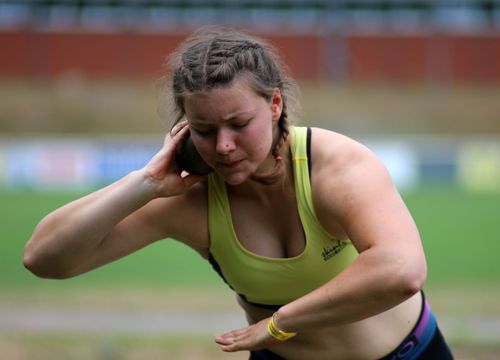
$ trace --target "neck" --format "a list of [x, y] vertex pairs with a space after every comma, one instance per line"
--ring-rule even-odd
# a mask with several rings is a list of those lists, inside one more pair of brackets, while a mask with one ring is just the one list
[[278, 160], [284, 163], [280, 166], [285, 166], [287, 169], [276, 170], [276, 160], [272, 154], [270, 155], [263, 165], [260, 170], [243, 183], [238, 185], [226, 185], [229, 191], [234, 194], [253, 196], [259, 196], [260, 193], [264, 196], [270, 196], [273, 194], [283, 193], [290, 189], [293, 189], [293, 175], [291, 163], [289, 159]]

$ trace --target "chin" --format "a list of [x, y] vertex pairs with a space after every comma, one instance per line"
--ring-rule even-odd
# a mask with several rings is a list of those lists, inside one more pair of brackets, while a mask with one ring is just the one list
[[228, 184], [232, 186], [236, 186], [241, 184], [245, 182], [249, 179], [249, 176], [243, 176], [243, 174], [239, 174], [236, 176], [226, 176], [224, 177], [224, 181]]
[[242, 172], [227, 173], [221, 172], [223, 173], [219, 173], [227, 184], [234, 186], [236, 186], [241, 184], [245, 182], [250, 178], [251, 174], [241, 171]]

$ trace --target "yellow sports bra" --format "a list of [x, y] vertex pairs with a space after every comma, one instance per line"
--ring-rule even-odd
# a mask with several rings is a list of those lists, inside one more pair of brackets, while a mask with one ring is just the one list
[[209, 260], [214, 268], [230, 287], [249, 302], [264, 305], [283, 305], [292, 301], [323, 285], [337, 275], [354, 261], [358, 254], [350, 240], [336, 240], [325, 230], [316, 217], [312, 201], [308, 161], [308, 143], [310, 139], [310, 129], [303, 127], [291, 127], [291, 148], [297, 205], [306, 240], [304, 251], [297, 256], [288, 258], [270, 258], [253, 253], [242, 246], [237, 238], [233, 225], [225, 182], [214, 172], [208, 176], [208, 218], [210, 241], [210, 253]]

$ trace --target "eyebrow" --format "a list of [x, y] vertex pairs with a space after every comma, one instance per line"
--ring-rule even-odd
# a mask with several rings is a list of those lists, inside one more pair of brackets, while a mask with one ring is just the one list
[[[226, 116], [222, 119], [225, 122], [229, 121], [242, 115], [250, 115], [255, 111], [253, 110], [238, 110]], [[210, 125], [210, 122], [201, 117], [194, 117], [190, 120], [194, 123], [201, 125]]]
[[241, 115], [245, 115], [250, 114], [254, 112], [254, 110], [241, 110], [231, 113], [222, 119], [224, 120], [222, 121], [228, 121], [237, 117]]

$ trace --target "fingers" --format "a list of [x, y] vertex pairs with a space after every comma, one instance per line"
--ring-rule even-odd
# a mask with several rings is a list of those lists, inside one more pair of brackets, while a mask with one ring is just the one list
[[169, 148], [171, 144], [175, 145], [172, 147], [177, 147], [187, 135], [188, 132], [189, 134], [189, 128], [187, 120], [182, 120], [173, 127], [170, 131], [166, 133], [164, 140], [164, 147]]
[[184, 184], [186, 188], [189, 188], [198, 182], [204, 179], [205, 177], [205, 176], [190, 174], [187, 175], [183, 177]]
[[220, 345], [222, 350], [226, 352], [232, 352], [242, 350], [247, 350], [250, 344], [247, 337], [248, 336], [236, 335], [233, 336], [229, 335], [227, 336], [222, 336], [216, 337], [215, 342]]
[[188, 124], [187, 120], [183, 119], [184, 120], [179, 121], [171, 130], [170, 132], [172, 136], [174, 136], [181, 130], [187, 126]]
[[188, 131], [189, 128], [187, 120], [182, 120], [174, 126], [170, 132], [171, 137], [174, 138], [178, 137], [178, 136], [183, 134]]
[[215, 342], [221, 345], [221, 349], [228, 352], [240, 350], [239, 346], [241, 346], [245, 336], [241, 336], [244, 334], [244, 329], [240, 330], [237, 330], [229, 332], [215, 338]]
[[222, 350], [226, 352], [231, 352], [245, 350], [253, 350], [265, 348], [271, 345], [269, 341], [269, 337], [266, 332], [258, 326], [253, 325], [246, 328], [232, 331], [216, 337], [215, 342], [220, 345]]
[[227, 345], [233, 343], [237, 337], [240, 330], [236, 330], [229, 332], [216, 337], [215, 340], [218, 344], [225, 345]]

